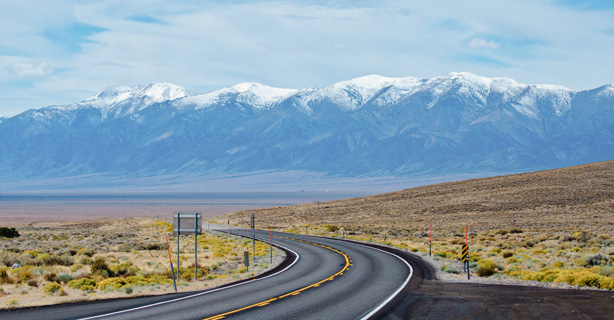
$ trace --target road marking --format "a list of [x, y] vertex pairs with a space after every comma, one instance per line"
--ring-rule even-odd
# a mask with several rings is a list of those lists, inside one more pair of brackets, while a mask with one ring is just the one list
[[405, 260], [397, 255], [377, 248], [363, 245], [352, 242], [353, 243], [365, 247], [380, 251], [393, 256], [404, 262], [408, 267], [410, 271], [408, 276], [404, 283], [391, 295], [381, 303], [371, 310], [367, 315], [363, 316], [360, 320], [366, 320], [368, 319], [380, 310], [401, 292], [403, 288], [407, 285], [411, 278], [413, 274], [413, 269], [409, 263]]
[[318, 282], [294, 291], [277, 297], [271, 298], [268, 300], [238, 309], [234, 310], [214, 316], [203, 319], [204, 320], [216, 320], [223, 319], [225, 316], [240, 312], [251, 308], [263, 306], [262, 304], [266, 302], [266, 306], [271, 302], [287, 297], [291, 296], [295, 296], [310, 288], [319, 287], [323, 283], [327, 281], [332, 281], [336, 277], [341, 275], [349, 268], [350, 264], [350, 259], [348, 255], [336, 249], [323, 245], [307, 241], [285, 237], [280, 237], [287, 239], [307, 243], [313, 245], [322, 247], [338, 253], [344, 257], [345, 261], [345, 265], [342, 270], [333, 275], [332, 276]]
[[[292, 250], [277, 244], [276, 246], [289, 251], [296, 255], [296, 259], [287, 267], [280, 271], [262, 278], [250, 280], [233, 285], [191, 295], [180, 298], [169, 300], [151, 304], [119, 311], [95, 316], [79, 319], [82, 320], [97, 319], [99, 318], [116, 315], [157, 306], [180, 301], [224, 290], [236, 287], [257, 281], [263, 280], [280, 274], [284, 272], [294, 265], [300, 258], [299, 254]], [[220, 318], [210, 318], [213, 319], [222, 319]]]

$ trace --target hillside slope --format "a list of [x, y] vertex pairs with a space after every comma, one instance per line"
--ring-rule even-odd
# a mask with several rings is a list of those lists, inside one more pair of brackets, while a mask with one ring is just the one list
[[[430, 224], [437, 230], [463, 231], [466, 223], [473, 232], [501, 229], [520, 228], [526, 230], [589, 230], [596, 233], [612, 234], [614, 228], [614, 161], [609, 161], [559, 169], [438, 184], [372, 196], [311, 204], [255, 210], [260, 224], [287, 227], [319, 226], [325, 224], [340, 226], [345, 224], [347, 229], [371, 232], [384, 231], [395, 231], [402, 233], [428, 230]], [[248, 225], [251, 211], [241, 211], [219, 217], [219, 221]]]

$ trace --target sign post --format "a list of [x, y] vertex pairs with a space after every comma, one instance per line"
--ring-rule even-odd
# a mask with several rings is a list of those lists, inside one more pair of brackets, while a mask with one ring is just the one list
[[194, 247], [194, 273], [194, 280], [197, 280], [197, 249], [197, 245], [198, 225], [198, 213], [194, 213], [194, 242], [195, 240]]
[[467, 272], [467, 277], [469, 281], [470, 279], [470, 275], [469, 260], [469, 256], [468, 237], [468, 227], [466, 224], [466, 242], [462, 247], [462, 261]]
[[181, 214], [177, 213], [176, 218], [176, 222], [177, 222], [176, 226], [177, 226], [176, 230], [177, 240], [177, 263], [176, 268], [177, 266], [176, 274], [176, 278], [178, 282], [179, 280], [179, 275], [180, 255], [180, 215]]
[[272, 248], [272, 229], [270, 226], [270, 263], [272, 264], [273, 251]]
[[[197, 257], [198, 245], [197, 247], [198, 234], [202, 232], [202, 215], [200, 212], [188, 213], [181, 213], [177, 212], [174, 216], [173, 222], [173, 232], [176, 232], [177, 238], [177, 255], [176, 276], [177, 282], [179, 279], [180, 249], [180, 235], [189, 235], [194, 234], [194, 242], [195, 240], [194, 249], [194, 264], [195, 280], [197, 277]], [[189, 226], [193, 224], [194, 228], [193, 229]]]
[[249, 272], [249, 253], [248, 251], [244, 251], [244, 264], [246, 267], [246, 272]]
[[431, 223], [429, 230], [429, 256], [431, 256], [432, 242], [432, 225]]
[[253, 253], [253, 257], [252, 257], [254, 260], [255, 261], [255, 224], [255, 215], [253, 212], [251, 215], [251, 231], [252, 241]]

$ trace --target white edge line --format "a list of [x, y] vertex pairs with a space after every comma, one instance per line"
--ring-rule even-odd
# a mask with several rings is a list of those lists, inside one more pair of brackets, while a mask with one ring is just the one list
[[275, 273], [262, 278], [254, 279], [250, 281], [247, 281], [233, 285], [204, 292], [179, 298], [173, 299], [151, 304], [138, 307], [105, 314], [84, 318], [80, 318], [80, 320], [96, 319], [134, 311], [148, 308], [156, 306], [188, 299], [224, 290], [243, 285], [257, 281], [263, 280], [277, 275], [287, 270], [295, 264], [299, 260], [300, 256], [299, 254], [292, 250], [277, 244], [277, 246], [281, 248], [289, 251], [295, 254], [296, 258], [293, 263], [288, 266], [282, 270]]
[[404, 262], [408, 266], [410, 271], [409, 275], [405, 281], [394, 293], [381, 303], [377, 306], [369, 313], [361, 318], [359, 320], [367, 320], [372, 316], [379, 311], [395, 297], [401, 292], [410, 280], [413, 275], [413, 269], [409, 263], [404, 259], [395, 254], [373, 247], [355, 243], [354, 244], [383, 252], [393, 256]]

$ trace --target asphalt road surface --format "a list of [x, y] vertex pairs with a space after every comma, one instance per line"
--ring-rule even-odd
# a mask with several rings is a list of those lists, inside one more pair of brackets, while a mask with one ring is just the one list
[[[332, 239], [276, 233], [274, 243], [288, 250], [290, 258], [276, 272], [254, 280], [205, 291], [149, 297], [86, 302], [44, 307], [6, 310], [0, 311], [0, 319], [80, 319], [85, 318], [106, 319], [354, 319], [614, 319], [614, 293], [605, 291], [548, 289], [543, 288], [454, 283], [446, 283], [435, 280], [432, 268], [417, 256], [398, 250]], [[257, 234], [264, 239], [268, 239], [268, 233]], [[246, 236], [250, 231], [242, 230]]]

